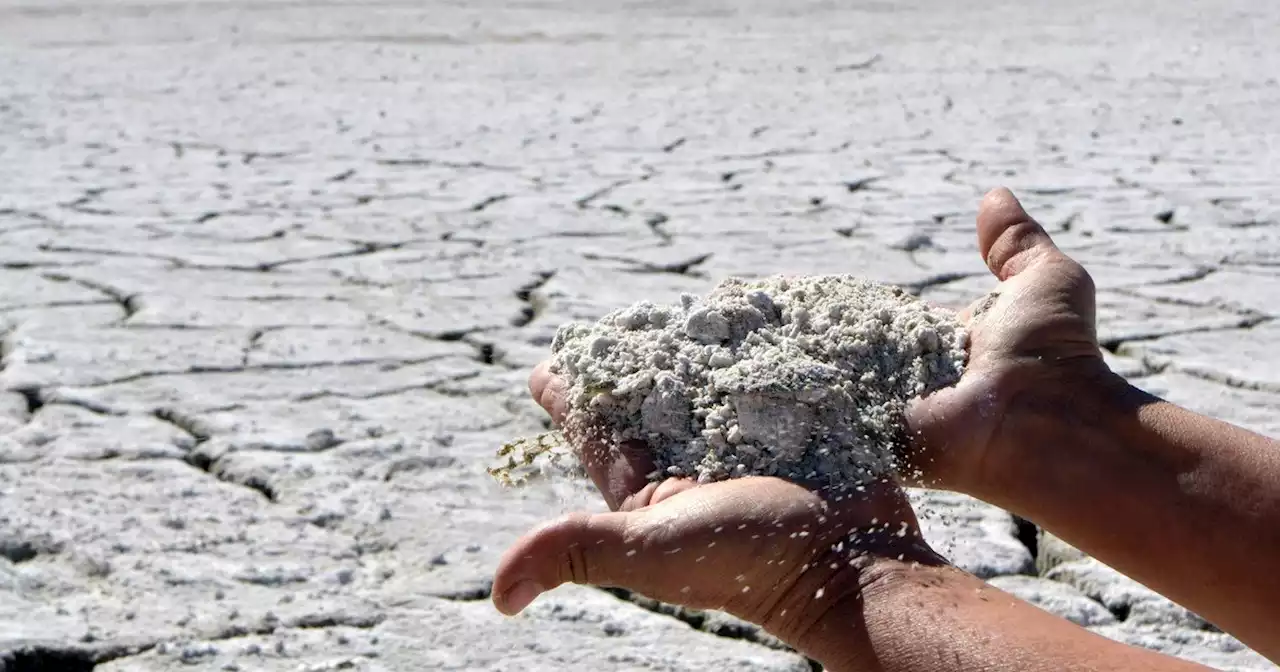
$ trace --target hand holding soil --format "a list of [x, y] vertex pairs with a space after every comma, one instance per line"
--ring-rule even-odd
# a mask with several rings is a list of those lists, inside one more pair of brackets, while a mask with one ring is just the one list
[[[1280, 447], [1272, 440], [1182, 409], [1131, 387], [1104, 365], [1095, 335], [1093, 282], [1083, 268], [1060, 251], [1006, 189], [986, 196], [978, 216], [979, 251], [1001, 284], [951, 322], [910, 303], [860, 305], [854, 295], [893, 301], [878, 290], [841, 279], [845, 303], [886, 318], [844, 342], [877, 342], [877, 352], [855, 351], [869, 377], [850, 376], [839, 344], [806, 341], [803, 324], [763, 338], [777, 351], [793, 354], [745, 375], [704, 374], [713, 393], [689, 396], [677, 387], [699, 379], [698, 365], [725, 372], [750, 359], [716, 349], [737, 335], [734, 319], [719, 322], [688, 301], [680, 314], [633, 320], [626, 330], [659, 332], [674, 318], [684, 319], [684, 333], [708, 346], [683, 351], [695, 366], [677, 365], [672, 379], [644, 373], [627, 381], [607, 379], [620, 361], [591, 372], [621, 341], [605, 334], [578, 331], [588, 362], [564, 357], [566, 342], [557, 343], [557, 360], [534, 371], [530, 391], [559, 424], [613, 512], [560, 518], [522, 537], [506, 552], [494, 578], [494, 603], [507, 614], [519, 612], [542, 592], [565, 582], [623, 586], [679, 605], [726, 610], [756, 623], [831, 669], [933, 669], [937, 659], [976, 669], [1204, 669], [1192, 664], [1108, 640], [1008, 595], [949, 565], [925, 543], [898, 484], [920, 484], [970, 493], [1032, 520], [1083, 550], [1202, 614], [1264, 654], [1280, 655], [1274, 628], [1280, 585], [1274, 574], [1240, 570], [1280, 562], [1280, 545], [1264, 531], [1280, 527]], [[741, 428], [754, 394], [783, 402], [772, 434]], [[829, 291], [799, 280], [789, 286], [772, 285], [768, 304], [746, 287], [746, 304], [767, 308], [796, 285], [807, 293]], [[833, 397], [856, 415], [853, 432], [828, 431], [839, 426], [828, 414]], [[967, 334], [967, 361], [957, 383], [946, 378], [959, 370], [960, 333]], [[735, 414], [717, 413], [716, 391], [727, 391]], [[752, 434], [763, 461], [740, 460]], [[826, 438], [850, 449], [833, 461]], [[812, 318], [792, 304], [787, 322]], [[694, 411], [665, 402], [691, 398]], [[871, 415], [851, 400], [880, 405]], [[661, 442], [689, 431], [685, 444]], [[605, 319], [628, 322], [627, 312]], [[635, 358], [634, 342], [621, 359]], [[805, 402], [819, 407], [806, 417]]]

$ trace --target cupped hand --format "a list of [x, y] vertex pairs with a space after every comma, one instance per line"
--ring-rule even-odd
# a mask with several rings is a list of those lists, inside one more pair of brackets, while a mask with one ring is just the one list
[[857, 598], [884, 574], [878, 568], [905, 560], [931, 564], [944, 562], [920, 538], [916, 519], [901, 489], [889, 482], [820, 492], [774, 477], [749, 477], [702, 485], [676, 478], [643, 489], [629, 499], [626, 511], [565, 516], [527, 533], [506, 552], [497, 570], [493, 590], [495, 605], [506, 614], [518, 613], [538, 595], [563, 583], [624, 587], [654, 599], [700, 609], [720, 609], [761, 626], [794, 646], [803, 645], [805, 634], [834, 603]]
[[[1094, 285], [1086, 270], [1059, 250], [1045, 230], [1027, 214], [1011, 192], [998, 188], [984, 196], [977, 217], [978, 251], [1000, 284], [959, 314], [970, 334], [966, 371], [958, 384], [913, 401], [908, 408], [903, 444], [899, 448], [904, 482], [977, 494], [982, 491], [991, 455], [1019, 438], [1001, 435], [1006, 417], [1026, 409], [1049, 407], [1065, 395], [1086, 393], [1108, 374], [1096, 338]], [[654, 488], [646, 476], [655, 468], [644, 445], [609, 446], [591, 436], [571, 436], [587, 471], [612, 509], [624, 508], [642, 488]], [[531, 393], [559, 424], [565, 418], [565, 384], [543, 362], [530, 377]]]
[[965, 372], [958, 384], [913, 401], [907, 412], [908, 438], [903, 447], [904, 479], [918, 484], [982, 495], [994, 454], [1021, 438], [1001, 432], [1012, 414], [1047, 408], [1073, 394], [1089, 393], [1110, 372], [1103, 361], [1096, 336], [1094, 283], [1082, 266], [1063, 253], [1008, 189], [995, 189], [984, 197], [977, 218], [979, 252], [1000, 284], [958, 315], [969, 331], [969, 349]]

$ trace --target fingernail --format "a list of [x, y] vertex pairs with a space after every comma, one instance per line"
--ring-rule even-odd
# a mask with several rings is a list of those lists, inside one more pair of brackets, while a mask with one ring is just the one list
[[504, 603], [508, 612], [513, 614], [521, 611], [526, 607], [543, 592], [542, 586], [531, 580], [521, 580], [507, 591], [504, 596]]

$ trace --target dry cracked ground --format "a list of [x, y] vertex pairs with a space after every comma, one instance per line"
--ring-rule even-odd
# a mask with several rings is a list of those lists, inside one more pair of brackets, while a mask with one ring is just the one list
[[[556, 513], [600, 505], [577, 483], [503, 492], [483, 471], [500, 442], [543, 430], [545, 419], [526, 397], [525, 378], [561, 322], [592, 318], [639, 299], [672, 300], [732, 274], [851, 272], [903, 285], [937, 302], [961, 305], [993, 285], [976, 255], [972, 224], [978, 196], [1000, 183], [1012, 187], [1098, 281], [1100, 330], [1113, 364], [1144, 389], [1267, 434], [1280, 434], [1280, 60], [1280, 5], [1264, 0], [1161, 2], [693, 2], [297, 0], [0, 0], [0, 591], [0, 668], [11, 671], [748, 669], [808, 671], [809, 663], [744, 624], [587, 588], [557, 589], [519, 619], [500, 618], [486, 598], [498, 554], [519, 532]], [[1228, 669], [1277, 669], [1194, 615], [998, 509], [943, 493], [919, 492], [929, 538], [963, 567], [1102, 634]]]

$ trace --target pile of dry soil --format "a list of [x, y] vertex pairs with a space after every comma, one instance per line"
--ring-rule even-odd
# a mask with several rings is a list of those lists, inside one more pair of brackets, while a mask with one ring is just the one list
[[774, 475], [834, 485], [862, 482], [895, 471], [892, 446], [900, 437], [902, 414], [909, 399], [955, 383], [963, 370], [966, 332], [950, 313], [934, 310], [900, 289], [844, 275], [725, 280], [703, 299], [686, 294], [678, 307], [643, 302], [610, 314], [594, 325], [571, 324], [561, 328], [554, 341], [552, 370], [570, 383], [566, 428], [604, 432], [610, 441], [643, 440], [652, 450], [659, 469], [651, 477], [691, 476], [705, 482], [747, 475]]

